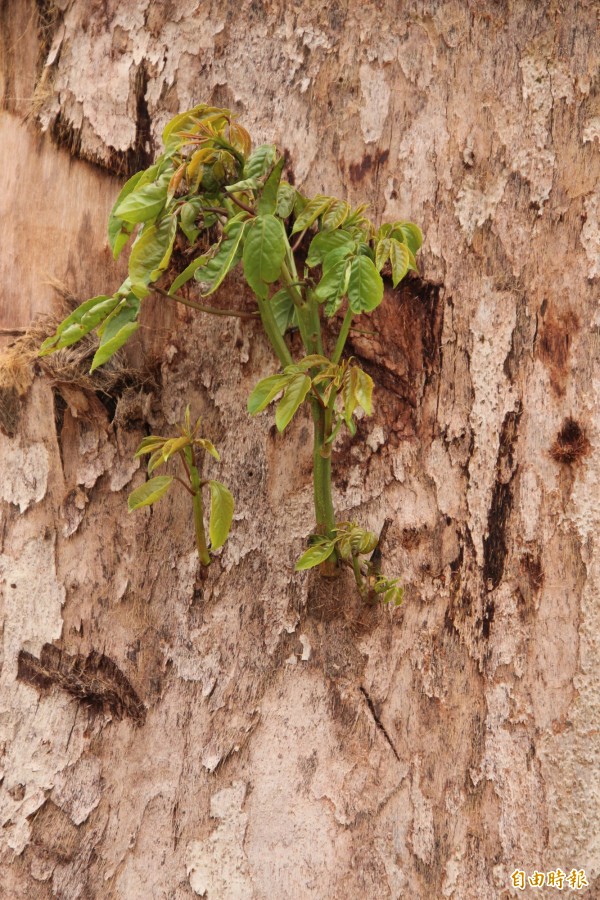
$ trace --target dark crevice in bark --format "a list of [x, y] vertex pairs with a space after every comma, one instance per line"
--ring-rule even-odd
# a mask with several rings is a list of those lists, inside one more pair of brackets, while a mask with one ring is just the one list
[[[483, 580], [488, 590], [496, 589], [502, 578], [508, 549], [506, 537], [506, 530], [513, 504], [513, 482], [516, 469], [514, 461], [514, 451], [518, 435], [518, 427], [523, 407], [518, 403], [516, 409], [506, 414], [501, 430], [498, 454], [496, 464], [496, 478], [492, 494], [492, 499], [488, 515], [487, 534], [484, 540], [484, 553]], [[484, 614], [483, 630], [489, 634], [489, 627], [494, 613]]]
[[372, 700], [364, 687], [361, 684], [360, 691], [364, 697], [373, 719], [378, 729], [383, 735], [386, 741], [390, 747], [396, 759], [400, 762], [400, 757], [390, 737], [377, 712], [374, 704]]

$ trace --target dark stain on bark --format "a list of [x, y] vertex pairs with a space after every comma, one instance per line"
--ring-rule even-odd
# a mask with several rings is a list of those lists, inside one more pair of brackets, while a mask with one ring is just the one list
[[[506, 529], [513, 504], [513, 480], [515, 472], [514, 451], [518, 435], [518, 427], [522, 411], [521, 403], [516, 409], [506, 414], [502, 427], [496, 466], [496, 476], [488, 518], [487, 535], [484, 540], [484, 554], [483, 577], [488, 590], [494, 590], [502, 579], [507, 552]], [[487, 628], [489, 634], [490, 618]], [[484, 616], [484, 632], [486, 628]]]
[[573, 417], [568, 417], [564, 421], [550, 450], [550, 454], [554, 461], [560, 464], [571, 465], [588, 455], [590, 451], [590, 443], [588, 439], [584, 428]]
[[108, 710], [117, 720], [127, 716], [137, 724], [144, 724], [146, 709], [128, 679], [111, 659], [98, 651], [93, 650], [86, 656], [79, 654], [73, 655], [47, 642], [42, 648], [39, 659], [25, 650], [20, 651], [18, 659], [18, 678], [43, 690], [55, 685], [93, 708]]
[[[389, 149], [378, 151], [374, 156], [367, 152], [360, 161], [356, 163], [350, 163], [348, 169], [351, 181], [356, 183], [362, 181], [365, 177], [373, 168], [377, 169], [386, 162], [389, 157]], [[340, 167], [344, 168], [343, 161]]]
[[572, 338], [579, 328], [579, 320], [573, 312], [568, 310], [558, 316], [551, 310], [541, 329], [538, 346], [538, 353], [548, 370], [552, 387], [555, 393], [559, 396], [564, 395], [569, 371], [568, 360]]

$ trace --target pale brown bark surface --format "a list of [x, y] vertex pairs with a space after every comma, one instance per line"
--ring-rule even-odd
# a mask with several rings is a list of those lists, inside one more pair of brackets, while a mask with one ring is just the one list
[[[407, 595], [401, 611], [364, 607], [346, 579], [330, 583], [292, 571], [312, 526], [310, 422], [302, 418], [281, 437], [268, 414], [249, 420], [244, 405], [254, 383], [277, 368], [257, 327], [146, 302], [141, 341], [128, 352], [139, 368], [144, 354], [154, 360], [154, 380], [116, 379], [112, 398], [34, 370], [11, 391], [0, 377], [0, 606], [3, 625], [0, 655], [0, 896], [10, 898], [194, 898], [492, 898], [509, 896], [512, 870], [586, 869], [589, 896], [600, 896], [600, 684], [599, 439], [600, 115], [598, 3], [521, 2], [297, 3], [116, 2], [17, 3], [0, 4], [2, 41], [0, 330], [24, 327], [54, 303], [48, 279], [58, 279], [80, 300], [118, 284], [124, 264], [113, 264], [105, 239], [105, 221], [121, 181], [159, 150], [162, 125], [176, 112], [203, 100], [232, 107], [255, 137], [287, 149], [298, 187], [371, 202], [375, 218], [411, 218], [424, 228], [419, 277], [388, 296], [352, 349], [378, 383], [374, 416], [362, 421], [356, 440], [335, 445], [335, 503], [339, 513], [377, 531], [390, 516], [384, 570], [402, 576]], [[236, 493], [236, 522], [226, 548], [203, 580], [197, 566], [188, 497], [173, 495], [150, 512], [127, 515], [126, 495], [145, 478], [132, 454], [142, 435], [180, 421], [187, 401], [223, 454], [218, 476]], [[238, 282], [224, 292], [229, 302], [252, 303]], [[62, 660], [52, 659], [45, 643], [63, 649]]]

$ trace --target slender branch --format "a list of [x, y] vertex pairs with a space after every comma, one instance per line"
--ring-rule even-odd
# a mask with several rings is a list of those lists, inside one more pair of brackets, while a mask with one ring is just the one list
[[228, 193], [228, 197], [239, 207], [247, 212], [254, 217], [256, 216], [255, 211], [244, 203], [235, 197], [233, 193]]
[[195, 493], [194, 492], [179, 476], [175, 475], [171, 476], [182, 485], [189, 494], [193, 497], [195, 497]]
[[187, 475], [188, 479], [191, 483], [191, 477], [190, 470], [187, 463], [185, 454], [182, 448], [178, 453], [178, 455], [183, 465]]
[[306, 232], [306, 228], [305, 230], [301, 232], [297, 240], [291, 248], [292, 252], [293, 253], [297, 252], [296, 251], [299, 247]]
[[219, 316], [254, 319], [258, 317], [258, 312], [252, 312], [219, 308], [196, 303], [185, 298], [178, 294], [171, 294], [154, 284], [152, 290], [167, 298], [199, 311], [209, 314]]

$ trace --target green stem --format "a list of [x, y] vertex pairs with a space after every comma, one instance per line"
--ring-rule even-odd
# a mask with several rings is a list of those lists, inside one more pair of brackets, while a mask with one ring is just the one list
[[344, 347], [348, 336], [352, 321], [353, 316], [353, 312], [350, 307], [348, 307], [339, 333], [332, 358], [332, 362], [337, 365], [341, 358]]
[[211, 560], [207, 545], [204, 528], [202, 499], [201, 492], [202, 487], [199, 473], [197, 468], [194, 464], [194, 459], [192, 447], [186, 447], [184, 450], [191, 486], [193, 493], [193, 505], [195, 529], [197, 549], [201, 565], [208, 566]]
[[264, 329], [271, 344], [282, 366], [293, 365], [293, 359], [283, 337], [280, 332], [275, 319], [269, 299], [265, 300], [257, 297], [258, 306], [261, 319]]
[[203, 506], [202, 502], [201, 489], [199, 488], [194, 494], [193, 504], [197, 549], [201, 564], [205, 566], [209, 565], [211, 561], [210, 555], [207, 547], [204, 529], [203, 518]]
[[325, 443], [328, 436], [327, 429], [327, 420], [329, 411], [320, 406], [317, 400], [311, 402], [314, 425], [313, 466], [314, 501], [317, 529], [317, 533], [330, 538], [334, 537], [335, 521], [335, 515], [333, 507], [331, 484], [331, 456], [329, 452], [324, 457], [320, 451], [324, 449], [328, 450]]
[[319, 308], [319, 303], [313, 292], [309, 290], [307, 293], [308, 297], [309, 315], [309, 321], [311, 326], [314, 343], [314, 352], [324, 355]]

